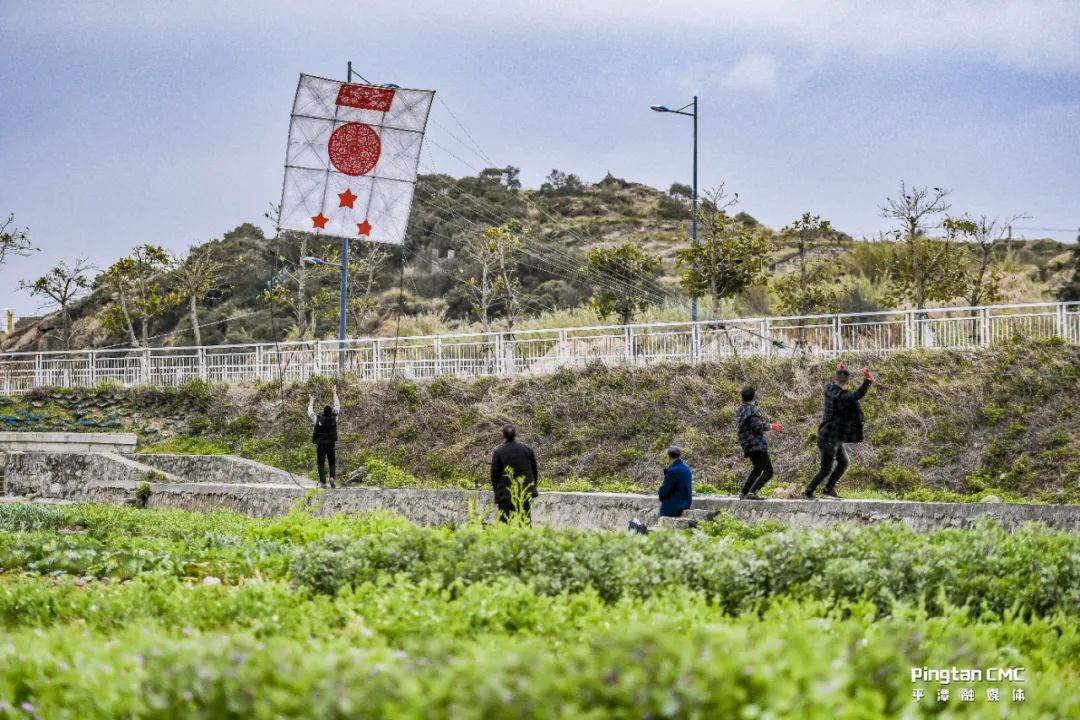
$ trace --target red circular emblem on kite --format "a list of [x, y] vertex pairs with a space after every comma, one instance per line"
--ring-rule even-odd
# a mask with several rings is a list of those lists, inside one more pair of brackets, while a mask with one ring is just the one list
[[328, 145], [328, 150], [330, 161], [338, 171], [351, 176], [361, 176], [371, 171], [378, 162], [381, 152], [381, 142], [379, 136], [370, 126], [360, 123], [349, 123], [339, 127], [332, 133]]

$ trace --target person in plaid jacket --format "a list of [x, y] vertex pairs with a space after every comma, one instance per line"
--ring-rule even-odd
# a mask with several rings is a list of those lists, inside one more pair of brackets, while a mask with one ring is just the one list
[[756, 493], [773, 477], [773, 470], [768, 452], [768, 447], [765, 435], [766, 430], [778, 431], [782, 429], [779, 423], [765, 424], [754, 401], [756, 394], [755, 388], [747, 387], [741, 391], [742, 403], [736, 410], [736, 417], [738, 441], [744, 452], [744, 456], [751, 460], [753, 467], [741, 490], [740, 499], [760, 500], [764, 499]]
[[837, 482], [849, 466], [849, 460], [843, 444], [863, 442], [863, 412], [859, 403], [871, 386], [873, 378], [868, 368], [863, 369], [864, 383], [855, 391], [846, 390], [850, 377], [849, 371], [839, 363], [833, 380], [826, 385], [824, 391], [824, 411], [817, 435], [817, 443], [820, 453], [820, 469], [807, 486], [803, 495], [805, 499], [814, 500], [814, 493], [822, 482], [826, 481], [822, 496], [826, 499], [841, 500], [835, 489]]

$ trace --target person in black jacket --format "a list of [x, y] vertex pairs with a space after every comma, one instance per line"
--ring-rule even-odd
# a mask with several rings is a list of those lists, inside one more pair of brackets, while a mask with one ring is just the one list
[[763, 488], [774, 475], [765, 434], [766, 430], [778, 431], [782, 429], [779, 423], [765, 424], [754, 401], [756, 394], [755, 388], [747, 387], [741, 391], [742, 404], [736, 409], [737, 436], [745, 456], [751, 460], [753, 467], [740, 492], [740, 499], [763, 500], [757, 491]]
[[[316, 445], [317, 453], [317, 464], [319, 476], [318, 488], [336, 488], [336, 461], [335, 446], [337, 439], [337, 423], [340, 410], [340, 404], [337, 391], [335, 386], [333, 393], [333, 406], [325, 406], [322, 413], [317, 415], [314, 411], [314, 395], [309, 396], [309, 405], [307, 411], [308, 418], [314, 425], [312, 436], [312, 442]], [[326, 465], [329, 464], [329, 479], [327, 479]]]
[[502, 435], [505, 442], [494, 451], [491, 462], [491, 482], [494, 494], [494, 499], [499, 511], [499, 522], [509, 522], [515, 509], [510, 478], [507, 471], [512, 472], [514, 476], [523, 479], [522, 488], [523, 494], [521, 510], [526, 521], [531, 524], [531, 499], [539, 495], [537, 487], [538, 473], [536, 457], [532, 449], [526, 445], [516, 441], [516, 428], [509, 424], [502, 428]]
[[856, 391], [846, 390], [851, 374], [841, 363], [837, 367], [834, 379], [825, 386], [823, 417], [818, 429], [817, 442], [820, 453], [820, 469], [807, 486], [803, 494], [804, 499], [814, 500], [814, 491], [827, 478], [822, 498], [833, 500], [841, 500], [835, 489], [837, 482], [849, 466], [849, 460], [843, 444], [863, 442], [863, 412], [859, 403], [871, 386], [873, 378], [868, 368], [863, 369], [864, 382]]

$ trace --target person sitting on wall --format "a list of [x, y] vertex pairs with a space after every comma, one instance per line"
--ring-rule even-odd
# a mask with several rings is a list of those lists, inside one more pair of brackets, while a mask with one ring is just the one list
[[663, 517], [679, 517], [683, 511], [691, 507], [692, 501], [692, 469], [681, 459], [682, 449], [676, 446], [672, 446], [667, 449], [668, 465], [664, 471], [664, 479], [658, 493], [659, 499], [661, 503], [659, 515]]
[[[337, 438], [337, 424], [340, 411], [340, 404], [336, 387], [333, 391], [333, 406], [325, 406], [321, 414], [315, 414], [314, 409], [314, 395], [309, 396], [309, 404], [307, 412], [309, 419], [314, 425], [312, 436], [312, 442], [316, 445], [317, 453], [317, 465], [319, 476], [318, 488], [336, 488], [336, 458], [335, 449]], [[327, 463], [329, 467], [329, 480], [327, 476]]]

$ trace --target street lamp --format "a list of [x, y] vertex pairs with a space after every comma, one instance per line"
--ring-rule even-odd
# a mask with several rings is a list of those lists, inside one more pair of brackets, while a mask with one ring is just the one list
[[339, 267], [341, 276], [340, 285], [339, 320], [339, 373], [343, 375], [345, 368], [345, 349], [346, 327], [348, 268], [348, 256], [349, 244], [348, 239], [342, 238], [342, 248], [343, 258], [341, 263], [330, 262], [313, 256], [305, 256], [300, 259], [304, 263], [318, 266]]
[[[693, 121], [693, 165], [692, 188], [692, 243], [696, 245], [697, 241], [697, 168], [698, 164], [697, 137], [698, 115], [698, 97], [694, 96], [692, 102], [680, 108], [672, 109], [662, 105], [651, 105], [650, 108], [655, 112], [672, 113], [691, 117]], [[691, 313], [691, 322], [698, 322], [698, 307], [697, 298], [692, 298]]]

